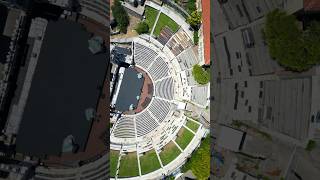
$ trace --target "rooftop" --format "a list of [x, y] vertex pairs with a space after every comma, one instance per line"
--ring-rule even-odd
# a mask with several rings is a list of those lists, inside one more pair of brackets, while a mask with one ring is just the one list
[[236, 152], [240, 150], [241, 145], [244, 138], [244, 132], [229, 127], [223, 126], [221, 126], [221, 129], [217, 143], [219, 146]]
[[102, 54], [94, 55], [89, 51], [87, 42], [90, 37], [88, 33], [83, 30], [79, 24], [62, 20], [53, 22], [49, 22], [33, 79], [29, 95], [22, 119], [19, 133], [17, 139], [17, 151], [26, 154], [41, 156], [48, 154], [55, 155], [59, 154], [62, 149], [63, 139], [69, 135], [73, 135], [75, 142], [80, 146], [80, 151], [84, 150], [92, 122], [87, 120], [85, 112], [91, 108], [96, 109], [97, 104], [106, 70], [107, 65], [106, 56]]
[[1, 4], [0, 5], [0, 63], [1, 63], [5, 62], [6, 58], [6, 55], [9, 50], [10, 41], [11, 41], [10, 37], [4, 36], [3, 34], [6, 24], [8, 14], [8, 10], [7, 7]]
[[303, 4], [305, 11], [320, 11], [320, 1], [318, 0], [304, 0], [303, 3], [305, 4]]
[[[204, 43], [204, 52], [205, 64], [210, 64], [210, 18], [203, 18], [203, 25]], [[206, 0], [202, 0], [202, 16], [205, 17], [210, 17], [210, 3], [211, 1]]]

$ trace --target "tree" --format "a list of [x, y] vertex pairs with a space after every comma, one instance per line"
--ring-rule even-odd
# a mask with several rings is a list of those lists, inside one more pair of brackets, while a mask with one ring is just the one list
[[140, 3], [141, 6], [143, 6], [145, 2], [145, 0], [141, 0]]
[[134, 0], [134, 4], [133, 2], [134, 6], [134, 7], [138, 7], [139, 3], [138, 5], [138, 0]]
[[187, 7], [188, 12], [189, 14], [195, 11], [196, 11], [197, 7], [196, 9], [196, 0], [188, 0]]
[[194, 175], [200, 180], [205, 180], [209, 178], [210, 174], [210, 146], [211, 142], [210, 135], [207, 135], [207, 136], [201, 143], [200, 147], [194, 152], [192, 154], [191, 158], [184, 164], [182, 168], [182, 172], [186, 172], [189, 170], [191, 170]]
[[128, 14], [124, 8], [119, 0], [115, 0], [114, 3], [111, 8], [113, 16], [115, 19], [118, 25], [119, 29], [122, 33], [126, 33], [127, 32], [127, 28], [129, 24], [129, 18]]
[[210, 70], [206, 70], [199, 65], [197, 64], [193, 66], [193, 68], [192, 73], [194, 78], [198, 83], [203, 85], [208, 83], [210, 80]]
[[143, 21], [144, 22], [140, 22], [137, 26], [135, 30], [136, 30], [138, 34], [142, 34], [150, 32], [149, 31], [149, 27], [147, 23]]
[[199, 39], [199, 37], [198, 30], [195, 30], [194, 33], [193, 37], [194, 41], [194, 44], [197, 45], [198, 45]]
[[313, 21], [305, 32], [304, 34], [305, 46], [306, 53], [309, 55], [309, 64], [312, 65], [319, 63], [320, 57], [320, 23], [316, 21]]
[[276, 60], [279, 64], [283, 66], [289, 70], [296, 71], [304, 71], [308, 69], [314, 65], [320, 63], [320, 27], [319, 23], [313, 23], [304, 31], [298, 26], [298, 22], [293, 15], [287, 15], [285, 11], [275, 10], [268, 14], [264, 30], [264, 36], [268, 45], [270, 54], [272, 58]]
[[189, 17], [188, 17], [187, 21], [194, 30], [199, 30], [202, 18], [202, 16], [201, 12], [197, 11], [193, 11]]

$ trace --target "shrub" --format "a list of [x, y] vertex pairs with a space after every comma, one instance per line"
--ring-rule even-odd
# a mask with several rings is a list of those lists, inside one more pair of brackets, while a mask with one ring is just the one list
[[308, 151], [312, 151], [316, 146], [316, 142], [313, 140], [309, 140], [307, 145], [305, 149]]
[[144, 22], [140, 22], [137, 26], [135, 30], [136, 30], [138, 34], [142, 34], [150, 32], [149, 31], [149, 27], [147, 23], [143, 21]]
[[202, 18], [202, 16], [201, 12], [195, 11], [193, 11], [190, 16], [191, 17], [188, 17], [187, 21], [194, 30], [198, 30], [200, 27], [201, 22]]
[[208, 83], [210, 80], [210, 72], [209, 68], [208, 70], [203, 69], [200, 65], [197, 64], [193, 66], [193, 68], [192, 73], [194, 78], [198, 83], [203, 85]]

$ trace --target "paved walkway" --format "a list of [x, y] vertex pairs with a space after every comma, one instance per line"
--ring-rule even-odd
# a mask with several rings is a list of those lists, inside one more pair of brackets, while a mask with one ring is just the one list
[[150, 34], [150, 36], [152, 36], [158, 21], [161, 13], [161, 9], [159, 12], [158, 10], [158, 14], [154, 24], [152, 30]]

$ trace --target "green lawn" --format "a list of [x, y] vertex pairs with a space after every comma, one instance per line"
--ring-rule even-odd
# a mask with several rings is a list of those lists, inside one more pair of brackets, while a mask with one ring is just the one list
[[154, 171], [158, 169], [160, 169], [161, 166], [156, 154], [155, 150], [151, 150], [145, 153], [145, 155], [141, 156], [140, 155], [140, 160], [141, 172], [142, 174], [146, 174]]
[[191, 157], [187, 162], [182, 168], [183, 173], [184, 172], [188, 172], [186, 171], [191, 170], [194, 175], [200, 180], [207, 180], [210, 174], [210, 136], [208, 135], [201, 143], [200, 147], [194, 152], [193, 152]]
[[179, 25], [170, 18], [164, 14], [162, 13], [161, 13], [158, 21], [153, 34], [156, 36], [159, 36], [160, 32], [161, 31], [163, 27], [167, 26], [174, 32], [175, 32], [179, 29]]
[[192, 130], [192, 131], [196, 132], [198, 130], [199, 126], [200, 125], [196, 123], [191, 120], [188, 119], [186, 125], [186, 126]]
[[178, 134], [178, 136], [175, 141], [176, 141], [177, 144], [183, 149], [185, 149], [191, 141], [193, 139], [194, 135], [194, 134], [185, 128], [182, 127], [179, 131]]
[[164, 148], [163, 151], [161, 151], [159, 155], [160, 155], [160, 158], [164, 166], [165, 165], [166, 165], [175, 159], [181, 152], [176, 145], [172, 142], [168, 143]]
[[149, 28], [150, 33], [152, 29], [156, 19], [159, 11], [151, 7], [147, 6], [145, 8], [145, 14], [146, 20], [145, 20], [149, 27]]
[[134, 177], [139, 175], [137, 156], [135, 152], [133, 153], [128, 153], [128, 154], [121, 157], [120, 167], [119, 169], [119, 173], [118, 177]]
[[111, 150], [110, 153], [110, 175], [111, 177], [115, 177], [116, 173], [117, 164], [119, 155], [119, 151], [117, 151]]

